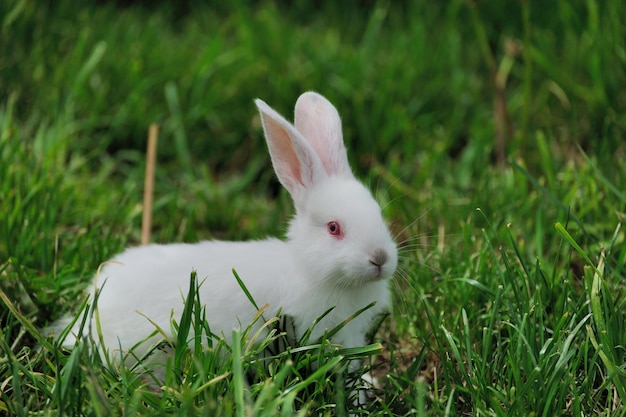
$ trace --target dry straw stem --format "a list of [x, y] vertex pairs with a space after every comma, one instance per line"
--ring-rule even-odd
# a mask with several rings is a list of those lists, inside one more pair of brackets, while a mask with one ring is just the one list
[[153, 192], [154, 186], [154, 177], [156, 161], [156, 153], [158, 134], [158, 125], [153, 123], [149, 128], [147, 149], [145, 179], [144, 185], [143, 208], [141, 242], [142, 246], [148, 244], [150, 240], [152, 215]]

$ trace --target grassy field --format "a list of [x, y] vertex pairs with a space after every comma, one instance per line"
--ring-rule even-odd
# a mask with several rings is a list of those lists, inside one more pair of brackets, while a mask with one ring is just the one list
[[[626, 3], [615, 1], [549, 1], [499, 0], [315, 2], [295, 1], [233, 2], [228, 5], [201, 5], [194, 2], [50, 2], [42, 4], [19, 0], [0, 3], [0, 415], [199, 415], [216, 416], [367, 415], [626, 416], [626, 251], [624, 223], [626, 205]], [[347, 351], [317, 340], [259, 362], [258, 351], [272, 339], [253, 346], [247, 328], [235, 333], [232, 347], [214, 339], [209, 349], [192, 349], [179, 342], [161, 390], [129, 369], [105, 363], [84, 343], [67, 352], [40, 330], [66, 313], [77, 314], [84, 305], [83, 290], [101, 263], [127, 246], [139, 244], [146, 135], [150, 122], [160, 124], [153, 232], [153, 242], [195, 241], [214, 238], [237, 240], [283, 234], [293, 208], [274, 178], [253, 101], [258, 96], [290, 119], [294, 100], [306, 89], [321, 92], [340, 109], [352, 167], [379, 199], [400, 248], [400, 266], [393, 281], [394, 310], [377, 330], [371, 346]], [[360, 383], [340, 365], [352, 358], [365, 358], [380, 382], [369, 403], [356, 408], [349, 397], [351, 384]], [[174, 318], [178, 341], [203, 329], [201, 305], [192, 288], [184, 315]]]

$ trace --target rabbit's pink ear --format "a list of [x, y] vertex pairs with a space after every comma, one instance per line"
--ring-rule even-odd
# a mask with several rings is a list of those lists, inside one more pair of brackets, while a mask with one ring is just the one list
[[298, 98], [295, 108], [295, 127], [304, 137], [318, 155], [328, 175], [333, 176], [352, 176], [343, 139], [341, 121], [338, 113], [334, 106], [324, 97], [314, 92], [305, 92]]
[[327, 176], [319, 157], [312, 148], [292, 124], [287, 121], [278, 113], [258, 98], [255, 103], [259, 109], [266, 139], [274, 169], [281, 183], [290, 193], [297, 207], [301, 202], [301, 195], [307, 187], [318, 182]]

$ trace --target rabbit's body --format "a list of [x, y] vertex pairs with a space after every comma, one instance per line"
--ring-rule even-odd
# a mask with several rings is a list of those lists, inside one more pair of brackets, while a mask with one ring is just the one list
[[[265, 318], [273, 317], [279, 310], [293, 318], [298, 337], [321, 315], [330, 308], [335, 308], [314, 328], [313, 339], [320, 337], [325, 329], [329, 330], [372, 301], [377, 301], [376, 306], [367, 310], [350, 323], [349, 330], [336, 334], [334, 341], [345, 346], [354, 347], [363, 343], [363, 336], [371, 322], [372, 316], [381, 312], [388, 306], [388, 293], [385, 282], [377, 280], [356, 288], [326, 288], [313, 277], [303, 273], [294, 260], [293, 247], [278, 239], [242, 242], [209, 241], [191, 244], [150, 245], [128, 249], [108, 262], [98, 274], [98, 312], [104, 345], [114, 352], [120, 347], [126, 351], [145, 339], [156, 326], [169, 332], [171, 318], [179, 319], [190, 284], [189, 274], [193, 269], [197, 272], [200, 299], [206, 309], [206, 316], [212, 332], [229, 340], [231, 329], [245, 327], [252, 322], [257, 312], [234, 277], [232, 270], [236, 271], [258, 306], [269, 305]], [[151, 341], [145, 341], [136, 354], [149, 347]], [[327, 291], [327, 297], [320, 298], [310, 296]], [[72, 346], [74, 342], [70, 337], [65, 343]], [[272, 282], [267, 282], [263, 277], [272, 277]], [[359, 300], [371, 300], [363, 305]], [[153, 343], [162, 337], [155, 336]], [[362, 337], [350, 337], [354, 333]], [[139, 274], [147, 279], [138, 279]], [[146, 299], [155, 300], [146, 304]]]
[[[397, 249], [382, 218], [380, 208], [367, 189], [354, 178], [349, 166], [342, 137], [340, 120], [335, 108], [317, 93], [305, 93], [297, 100], [295, 127], [261, 100], [256, 100], [276, 175], [293, 198], [296, 213], [290, 224], [286, 240], [272, 239], [248, 242], [213, 241], [189, 244], [152, 245], [128, 249], [105, 264], [92, 285], [92, 296], [98, 290], [97, 313], [105, 347], [110, 352], [128, 350], [154, 332], [156, 325], [165, 332], [171, 332], [170, 319], [180, 317], [188, 290], [190, 272], [197, 271], [200, 300], [206, 307], [206, 317], [213, 333], [228, 338], [233, 328], [245, 327], [251, 323], [257, 312], [233, 275], [235, 269], [258, 306], [269, 305], [265, 319], [280, 311], [292, 318], [298, 339], [325, 311], [334, 308], [314, 329], [313, 339], [332, 329], [359, 310], [376, 301], [376, 305], [360, 314], [333, 336], [333, 342], [349, 347], [361, 346], [374, 316], [388, 308], [390, 300], [388, 282], [397, 265]], [[76, 341], [69, 336], [65, 344], [72, 345]], [[71, 334], [78, 335], [78, 323]], [[89, 325], [95, 330], [95, 317]]]
[[[277, 307], [277, 301], [283, 298], [283, 291], [288, 292], [288, 287], [262, 285], [255, 277], [272, 276], [281, 284], [294, 270], [291, 262], [276, 263], [288, 249], [286, 243], [276, 239], [270, 239], [263, 241], [241, 242], [210, 241], [191, 244], [150, 245], [128, 249], [114, 258], [99, 272], [97, 288], [102, 288], [98, 298], [98, 312], [105, 346], [116, 349], [120, 344], [124, 351], [146, 338], [151, 333], [137, 329], [154, 329], [149, 320], [169, 332], [171, 318], [179, 319], [189, 290], [190, 274], [194, 269], [198, 276], [200, 300], [206, 307], [206, 316], [213, 332], [219, 336], [230, 336], [230, 330], [250, 324], [257, 312], [235, 279], [232, 270], [235, 269], [259, 305], [266, 303]], [[146, 304], [146, 299], [154, 300]]]

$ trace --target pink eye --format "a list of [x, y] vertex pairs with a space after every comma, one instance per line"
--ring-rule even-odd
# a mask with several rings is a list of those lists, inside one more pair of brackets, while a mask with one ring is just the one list
[[341, 227], [339, 223], [335, 221], [329, 221], [327, 225], [327, 230], [330, 235], [338, 238], [342, 238], [343, 237], [343, 233], [341, 229]]

